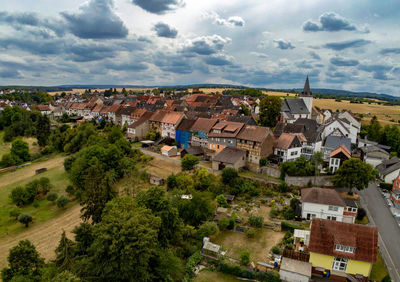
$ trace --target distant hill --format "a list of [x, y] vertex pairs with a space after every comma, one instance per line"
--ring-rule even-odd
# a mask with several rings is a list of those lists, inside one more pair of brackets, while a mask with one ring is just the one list
[[[69, 91], [73, 89], [97, 89], [120, 88], [165, 88], [181, 90], [192, 88], [196, 86], [202, 88], [234, 88], [239, 89], [250, 88], [242, 85], [222, 84], [200, 84], [178, 85], [132, 85], [128, 84], [124, 85], [108, 84], [100, 85], [102, 84], [89, 84], [85, 85], [79, 84], [68, 84], [70, 85], [48, 86], [0, 86], [0, 89], [8, 88], [37, 89], [44, 91]], [[356, 92], [344, 90], [320, 88], [311, 88], [312, 92], [315, 94], [328, 95], [332, 95], [348, 97], [379, 99], [387, 101], [400, 101], [400, 98], [392, 95], [378, 93], [364, 92]], [[301, 92], [303, 88], [287, 89], [256, 88], [259, 89], [269, 91], [294, 92]]]

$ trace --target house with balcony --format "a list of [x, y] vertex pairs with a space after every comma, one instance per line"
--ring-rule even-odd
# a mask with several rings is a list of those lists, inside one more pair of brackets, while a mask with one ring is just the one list
[[237, 136], [237, 143], [236, 141], [237, 148], [242, 149], [246, 151], [247, 161], [255, 164], [259, 164], [260, 159], [265, 158], [273, 154], [273, 149], [274, 141], [273, 134], [270, 128], [264, 127], [245, 125]]
[[321, 276], [325, 273], [329, 275], [329, 279], [337, 281], [369, 281], [369, 278], [373, 264], [377, 262], [378, 246], [378, 230], [376, 227], [358, 224], [346, 223], [318, 218], [314, 218], [311, 223], [311, 229], [308, 249], [310, 257], [309, 261], [312, 265], [312, 274]]

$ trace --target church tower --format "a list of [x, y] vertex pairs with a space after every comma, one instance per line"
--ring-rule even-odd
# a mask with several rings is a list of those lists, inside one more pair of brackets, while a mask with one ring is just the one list
[[312, 114], [313, 100], [312, 92], [311, 92], [310, 88], [308, 74], [307, 76], [303, 91], [301, 92], [299, 96], [304, 102], [311, 115]]

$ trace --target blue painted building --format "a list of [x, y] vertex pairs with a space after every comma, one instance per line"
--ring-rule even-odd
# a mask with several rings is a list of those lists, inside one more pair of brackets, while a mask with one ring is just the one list
[[195, 120], [183, 119], [179, 125], [176, 130], [176, 135], [175, 139], [178, 143], [178, 147], [185, 149], [189, 147], [192, 133], [191, 130], [192, 125], [195, 123]]

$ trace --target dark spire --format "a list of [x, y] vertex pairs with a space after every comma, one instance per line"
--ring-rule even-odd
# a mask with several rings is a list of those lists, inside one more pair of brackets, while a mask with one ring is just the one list
[[310, 89], [308, 74], [307, 76], [304, 87], [303, 91], [302, 91], [300, 96], [312, 96], [312, 93]]

